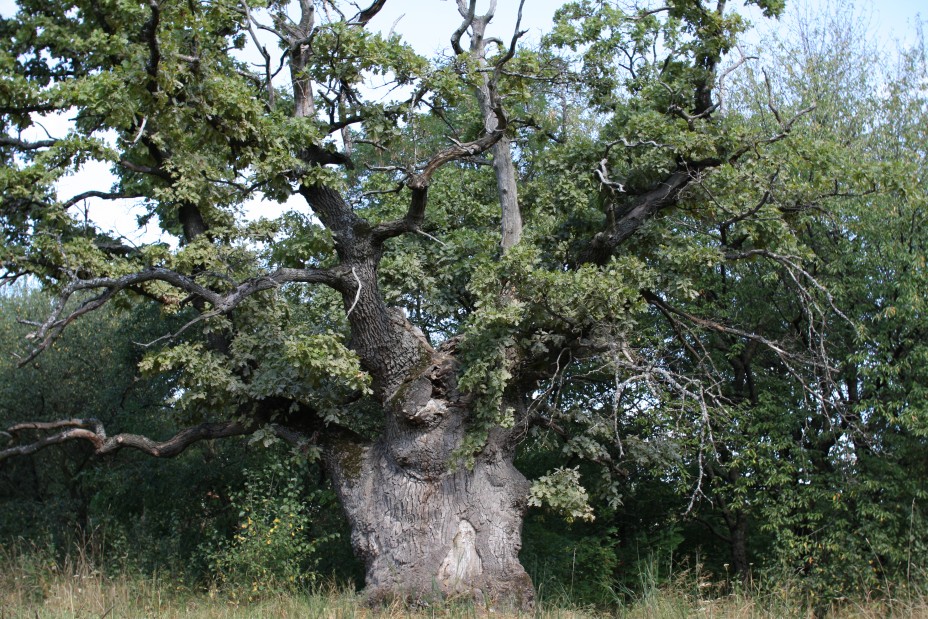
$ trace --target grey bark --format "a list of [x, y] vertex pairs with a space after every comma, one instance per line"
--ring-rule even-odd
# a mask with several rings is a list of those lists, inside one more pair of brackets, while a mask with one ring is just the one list
[[[343, 272], [349, 272], [338, 285], [351, 327], [351, 345], [372, 377], [374, 395], [384, 410], [384, 429], [374, 443], [353, 442], [343, 435], [326, 446], [326, 463], [351, 527], [354, 550], [365, 563], [367, 592], [371, 602], [399, 599], [412, 603], [457, 596], [510, 606], [531, 607], [534, 595], [532, 582], [519, 562], [522, 518], [528, 495], [528, 481], [512, 466], [513, 450], [507, 430], [495, 429], [472, 469], [456, 463], [456, 452], [465, 438], [471, 398], [457, 390], [457, 368], [452, 345], [436, 351], [402, 313], [386, 307], [377, 283], [377, 268], [387, 234], [395, 226], [373, 227], [354, 213], [337, 191], [321, 186], [304, 186], [300, 190], [320, 219], [332, 232]], [[415, 194], [411, 209], [413, 224], [420, 207]]]
[[[507, 135], [503, 135], [491, 150], [501, 209], [501, 247], [504, 253], [520, 241], [522, 229], [522, 221], [518, 198], [515, 167], [512, 159], [511, 140]], [[473, 5], [466, 7], [463, 0], [458, 0], [459, 11], [465, 21], [452, 38], [452, 45], [459, 50], [459, 35], [469, 28], [471, 37], [469, 52], [478, 62], [481, 68], [486, 68], [486, 48], [485, 29], [494, 16], [496, 3], [492, 2], [486, 15], [478, 16], [473, 15]], [[490, 78], [488, 72], [483, 72], [477, 91], [477, 99], [487, 134], [496, 130], [498, 122], [490, 91]]]
[[[405, 230], [415, 230], [422, 219], [430, 173], [454, 154], [439, 153], [411, 187], [413, 192], [409, 213], [403, 220], [368, 229], [335, 192], [319, 187], [304, 187], [301, 191], [325, 225], [333, 232], [341, 264], [350, 269], [356, 284], [349, 283], [341, 290], [352, 331], [352, 346], [373, 378], [373, 390], [384, 409], [384, 431], [374, 443], [365, 443], [342, 437], [326, 445], [326, 465], [352, 529], [352, 545], [366, 567], [366, 591], [372, 603], [397, 600], [407, 603], [421, 603], [456, 596], [490, 604], [528, 608], [534, 603], [534, 586], [518, 559], [523, 515], [527, 505], [529, 483], [513, 465], [513, 445], [508, 430], [494, 429], [471, 469], [456, 460], [466, 434], [471, 399], [457, 390], [453, 345], [437, 351], [403, 315], [387, 308], [377, 287], [376, 273], [383, 241]], [[521, 230], [514, 170], [508, 140], [500, 137], [488, 80], [477, 92], [489, 139], [499, 142], [473, 146], [481, 152], [492, 145], [503, 214], [503, 250], [517, 243]], [[482, 17], [471, 46], [483, 58], [482, 32], [491, 15]]]
[[468, 400], [454, 388], [455, 363], [451, 355], [433, 350], [417, 376], [406, 382], [390, 401], [384, 435], [371, 446], [343, 441], [330, 446], [326, 458], [336, 488], [352, 527], [352, 545], [366, 567], [367, 594], [372, 602], [400, 600], [407, 603], [422, 603], [444, 598], [468, 598], [485, 604], [531, 608], [535, 597], [532, 583], [519, 561], [522, 520], [528, 494], [528, 482], [512, 464], [512, 450], [506, 432], [496, 429], [472, 469], [455, 464], [455, 452], [465, 435]]
[[522, 224], [521, 212], [519, 206], [515, 172], [510, 146], [511, 140], [504, 135], [493, 148], [493, 166], [496, 178], [502, 214], [501, 225], [501, 247], [504, 253], [517, 244], [521, 240]]
[[312, 83], [307, 73], [307, 68], [312, 58], [311, 49], [311, 41], [315, 20], [315, 11], [314, 0], [300, 0], [300, 23], [295, 23], [284, 14], [277, 15], [277, 24], [280, 30], [279, 35], [287, 44], [289, 51], [289, 64], [294, 100], [294, 117], [312, 117], [316, 114], [312, 89]]
[[[61, 319], [64, 303], [41, 328], [53, 332], [48, 342], [71, 320], [98, 307], [122, 289], [148, 281], [164, 281], [190, 293], [194, 305], [205, 315], [228, 312], [249, 295], [293, 281], [324, 284], [341, 293], [351, 330], [351, 345], [372, 377], [374, 395], [384, 410], [384, 430], [378, 440], [367, 444], [347, 442], [348, 429], [324, 428], [318, 432], [342, 437], [326, 444], [326, 461], [351, 524], [354, 547], [366, 564], [368, 590], [373, 601], [400, 597], [412, 602], [455, 595], [522, 607], [533, 605], [533, 584], [518, 560], [523, 513], [527, 505], [528, 482], [513, 466], [513, 441], [509, 430], [494, 429], [472, 468], [456, 463], [456, 454], [466, 436], [471, 399], [456, 389], [457, 367], [452, 349], [436, 351], [406, 318], [387, 308], [378, 287], [378, 267], [386, 239], [417, 230], [424, 217], [428, 186], [433, 172], [450, 161], [483, 153], [505, 138], [506, 119], [497, 101], [493, 82], [485, 79], [479, 93], [488, 131], [465, 145], [458, 143], [439, 152], [408, 182], [411, 198], [408, 214], [400, 220], [373, 225], [356, 214], [336, 189], [317, 184], [302, 184], [298, 190], [333, 237], [339, 264], [327, 269], [279, 269], [263, 276], [250, 278], [221, 293], [188, 276], [158, 267], [119, 277], [75, 280], [65, 289], [68, 295], [81, 290], [103, 290], [96, 299]], [[30, 454], [52, 444], [87, 440], [99, 455], [129, 447], [160, 458], [175, 455], [196, 441], [253, 433], [255, 425], [239, 420], [202, 424], [160, 442], [139, 435], [121, 434], [110, 437], [95, 419], [79, 419], [42, 425], [18, 425], [0, 436], [11, 440], [21, 431], [53, 432], [29, 444], [0, 449], [0, 459]], [[301, 16], [298, 24], [282, 13], [276, 16], [273, 29], [287, 46], [297, 117], [314, 117], [312, 86], [306, 69], [313, 60], [314, 0], [300, 0]], [[509, 141], [493, 152], [503, 207], [503, 248], [514, 245], [521, 230]], [[177, 209], [187, 243], [209, 234], [209, 222], [195, 204], [186, 204]], [[298, 155], [306, 166], [351, 165], [349, 157], [309, 143]], [[148, 26], [150, 88], [156, 89], [160, 54], [156, 32], [160, 13], [155, 2]], [[123, 166], [173, 180], [163, 164], [170, 159], [153, 139], [140, 133], [142, 143], [148, 147], [157, 169], [121, 162]], [[287, 419], [295, 428], [274, 426], [275, 434], [295, 444], [311, 441], [302, 420]], [[380, 10], [386, 0], [376, 0], [351, 22], [362, 26]], [[213, 348], [221, 350], [227, 343], [217, 340]]]

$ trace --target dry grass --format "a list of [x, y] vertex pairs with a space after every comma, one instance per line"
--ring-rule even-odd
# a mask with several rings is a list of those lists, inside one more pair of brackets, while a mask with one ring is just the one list
[[[410, 611], [399, 606], [372, 610], [366, 607], [359, 596], [332, 588], [311, 594], [272, 593], [250, 600], [239, 600], [252, 594], [193, 590], [168, 578], [122, 575], [110, 577], [102, 573], [83, 555], [60, 562], [53, 562], [37, 553], [0, 555], [0, 619], [91, 619], [138, 619], [143, 617], [215, 619], [264, 618], [355, 618], [359, 619], [392, 618], [463, 618], [491, 616], [495, 618], [533, 617], [541, 619], [577, 619], [614, 617], [626, 619], [703, 618], [710, 619], [813, 618], [813, 611], [799, 602], [795, 591], [782, 586], [770, 592], [705, 599], [690, 592], [700, 590], [682, 581], [673, 587], [649, 589], [632, 602], [605, 609], [565, 608], [542, 604], [533, 614], [514, 615], [473, 606], [447, 606]], [[836, 619], [874, 619], [888, 617], [928, 619], [928, 596], [912, 595], [909, 599], [848, 601], [830, 610], [827, 616]]]
[[529, 616], [550, 619], [580, 619], [605, 615], [557, 608], [518, 615], [470, 605], [450, 605], [411, 611], [400, 606], [372, 609], [366, 606], [360, 596], [333, 587], [313, 593], [265, 593], [193, 590], [170, 579], [157, 576], [107, 575], [98, 570], [84, 555], [58, 562], [42, 559], [43, 552], [25, 554], [8, 554], [0, 557], [0, 619], [137, 619], [145, 617], [172, 619], [188, 618], [205, 619], [286, 618], [388, 619], [395, 617], [427, 618], [436, 617], [462, 618], [491, 616], [506, 619]]
[[[614, 615], [626, 619], [683, 618], [726, 619], [813, 619], [817, 616], [812, 608], [787, 595], [771, 594], [750, 596], [736, 595], [707, 600], [696, 600], [672, 591], [666, 590], [647, 599], [638, 601], [626, 608], [620, 609]], [[928, 619], [928, 599], [894, 600], [889, 603], [871, 600], [854, 603], [847, 601], [833, 605], [827, 609], [825, 616], [830, 619], [874, 619], [895, 618]]]

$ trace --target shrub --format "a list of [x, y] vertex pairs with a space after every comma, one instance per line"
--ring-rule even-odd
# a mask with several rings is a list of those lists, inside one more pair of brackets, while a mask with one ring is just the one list
[[254, 599], [269, 591], [304, 588], [316, 582], [320, 545], [338, 534], [313, 536], [313, 520], [331, 500], [326, 491], [318, 489], [307, 490], [305, 481], [308, 471], [306, 460], [267, 459], [259, 468], [246, 470], [241, 490], [230, 492], [231, 506], [236, 514], [234, 530], [225, 535], [217, 531], [201, 548], [215, 584], [237, 596], [243, 591], [249, 599]]

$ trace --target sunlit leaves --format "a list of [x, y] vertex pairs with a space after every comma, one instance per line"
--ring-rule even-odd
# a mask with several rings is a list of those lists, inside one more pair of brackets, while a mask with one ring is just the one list
[[580, 483], [580, 476], [578, 468], [559, 468], [541, 477], [533, 483], [529, 500], [529, 505], [540, 506], [547, 506], [560, 515], [569, 523], [579, 520], [593, 521], [594, 516], [587, 491]]

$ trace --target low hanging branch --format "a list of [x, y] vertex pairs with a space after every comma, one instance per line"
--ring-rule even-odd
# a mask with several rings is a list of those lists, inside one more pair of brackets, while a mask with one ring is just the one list
[[93, 418], [64, 420], [44, 423], [40, 422], [21, 423], [12, 426], [3, 433], [15, 441], [26, 431], [57, 431], [32, 442], [5, 448], [0, 451], [0, 462], [14, 456], [31, 455], [49, 446], [74, 441], [88, 441], [93, 445], [95, 454], [101, 455], [114, 452], [125, 447], [132, 448], [156, 457], [171, 457], [177, 455], [193, 443], [203, 440], [248, 434], [254, 431], [237, 421], [206, 423], [185, 429], [163, 442], [158, 442], [141, 435], [121, 433], [111, 437], [107, 436], [104, 426], [99, 420]]
[[[50, 345], [69, 324], [81, 316], [101, 307], [119, 291], [152, 281], [161, 281], [176, 287], [212, 305], [211, 315], [221, 314], [232, 310], [248, 297], [258, 292], [275, 288], [293, 282], [325, 284], [337, 289], [341, 288], [348, 273], [343, 267], [328, 269], [307, 269], [281, 268], [269, 274], [245, 280], [226, 293], [218, 293], [200, 284], [193, 278], [162, 267], [153, 267], [139, 272], [115, 278], [105, 277], [79, 280], [72, 272], [72, 280], [60, 293], [48, 318], [42, 323], [20, 321], [38, 327], [28, 338], [40, 342], [19, 364], [20, 368], [30, 362]], [[68, 301], [78, 292], [103, 289], [99, 294], [85, 301], [70, 312], [65, 311]]]
[[[33, 441], [0, 449], [0, 463], [11, 457], [31, 455], [47, 447], [74, 441], [86, 441], [93, 445], [95, 455], [110, 454], [124, 448], [131, 448], [155, 457], [172, 457], [178, 455], [191, 445], [200, 441], [248, 435], [258, 430], [257, 426], [237, 421], [211, 422], [183, 429], [169, 439], [159, 442], [142, 435], [125, 433], [108, 436], [101, 421], [94, 418], [19, 423], [9, 427], [5, 432], [0, 432], [0, 437], [16, 443], [25, 432], [53, 432]], [[309, 441], [306, 437], [288, 428], [273, 424], [267, 427], [279, 438], [297, 447], [305, 446]]]

